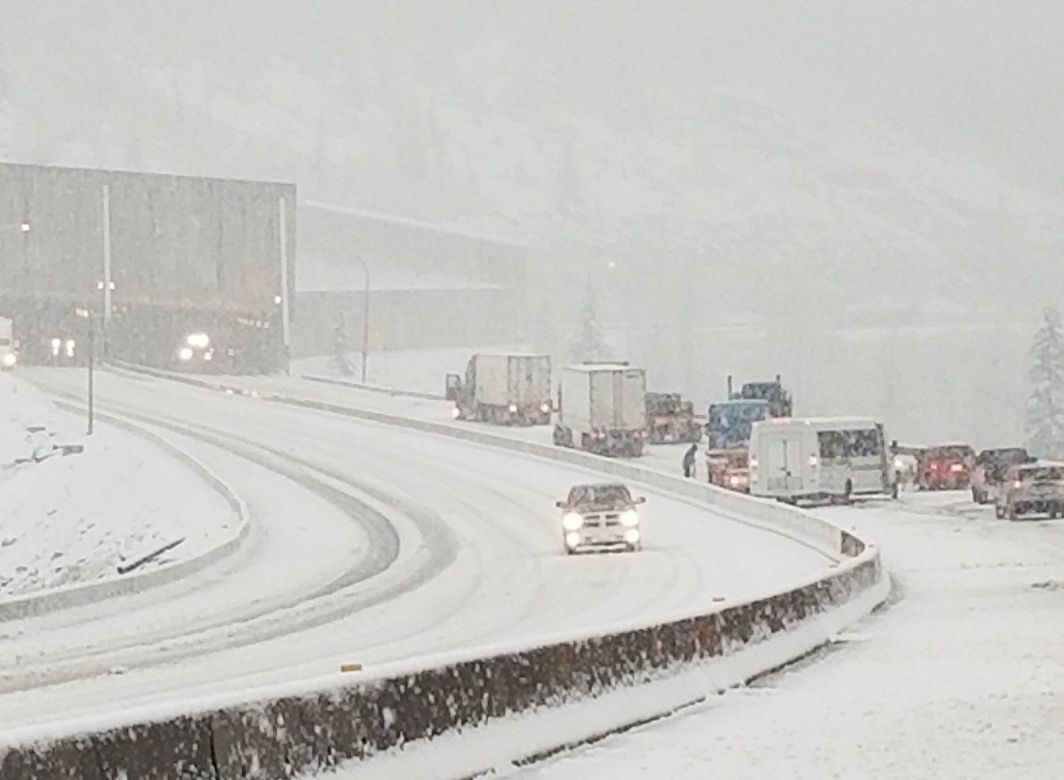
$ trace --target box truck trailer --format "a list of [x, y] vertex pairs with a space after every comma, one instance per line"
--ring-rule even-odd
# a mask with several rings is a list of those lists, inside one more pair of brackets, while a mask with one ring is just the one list
[[641, 456], [648, 435], [647, 424], [645, 370], [623, 364], [579, 364], [567, 366], [562, 371], [559, 392], [559, 415], [554, 428], [554, 444], [561, 446], [573, 447], [599, 454], [614, 456]]
[[446, 397], [455, 404], [454, 414], [457, 419], [472, 420], [507, 425], [545, 425], [550, 423], [553, 407], [551, 392], [551, 365], [549, 356], [538, 354], [500, 354], [476, 353], [469, 359], [464, 377], [452, 373], [446, 377]]

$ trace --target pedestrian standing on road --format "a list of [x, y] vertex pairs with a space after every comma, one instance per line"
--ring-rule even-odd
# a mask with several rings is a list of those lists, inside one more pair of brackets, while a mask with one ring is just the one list
[[696, 457], [698, 452], [698, 446], [695, 442], [685, 453], [682, 463], [684, 476], [686, 478], [690, 478], [695, 476]]

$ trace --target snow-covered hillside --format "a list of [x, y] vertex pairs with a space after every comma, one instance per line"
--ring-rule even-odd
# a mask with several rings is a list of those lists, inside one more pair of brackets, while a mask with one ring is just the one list
[[[1064, 210], [1011, 187], [990, 172], [912, 151], [898, 152], [818, 116], [801, 116], [736, 80], [667, 67], [654, 60], [654, 49], [610, 39], [567, 50], [573, 30], [561, 30], [553, 48], [533, 31], [516, 29], [512, 13], [470, 19], [417, 4], [387, 13], [320, 1], [309, 14], [301, 4], [275, 2], [255, 6], [194, 2], [173, 6], [119, 2], [97, 5], [4, 0], [5, 18], [17, 20], [0, 33], [0, 105], [9, 104], [9, 119], [0, 123], [0, 151], [11, 160], [296, 180], [308, 196], [416, 217], [529, 236], [545, 263], [585, 266], [600, 254], [627, 255], [635, 268], [655, 267], [663, 256], [689, 261], [695, 284], [723, 283], [723, 309], [748, 309], [752, 291], [763, 292], [754, 307], [771, 312], [787, 299], [815, 300], [812, 290], [837, 290], [864, 306], [885, 297], [940, 309], [942, 300], [1014, 308], [1048, 282], [1064, 282], [1064, 273], [1047, 263]], [[1032, 275], [1010, 274], [1006, 260], [1027, 258]]]

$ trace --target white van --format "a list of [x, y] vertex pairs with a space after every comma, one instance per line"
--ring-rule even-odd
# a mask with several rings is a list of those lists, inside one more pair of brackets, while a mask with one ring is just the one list
[[790, 503], [805, 500], [849, 501], [851, 497], [861, 495], [894, 494], [895, 486], [883, 425], [870, 418], [776, 418], [753, 424], [750, 443], [750, 495], [776, 499]]

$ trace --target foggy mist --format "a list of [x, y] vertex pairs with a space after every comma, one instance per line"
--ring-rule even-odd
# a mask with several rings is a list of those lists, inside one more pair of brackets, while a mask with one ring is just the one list
[[1064, 3], [1025, 0], [0, 0], [0, 780], [281, 779], [761, 780], [768, 778], [1060, 780], [1064, 718]]
[[0, 155], [11, 161], [295, 181], [302, 197], [512, 237], [530, 245], [528, 341], [562, 357], [587, 279], [598, 289], [601, 317], [617, 355], [649, 367], [652, 386], [681, 390], [703, 404], [720, 396], [724, 375], [792, 378], [802, 412], [857, 411], [879, 415], [904, 438], [966, 438], [992, 443], [1019, 437], [1026, 386], [1026, 345], [1041, 310], [1064, 294], [1061, 181], [1064, 62], [1056, 39], [1063, 13], [1050, 4], [977, 2], [664, 3], [399, 3], [297, 2], [144, 4], [3, 0], [0, 34]]

